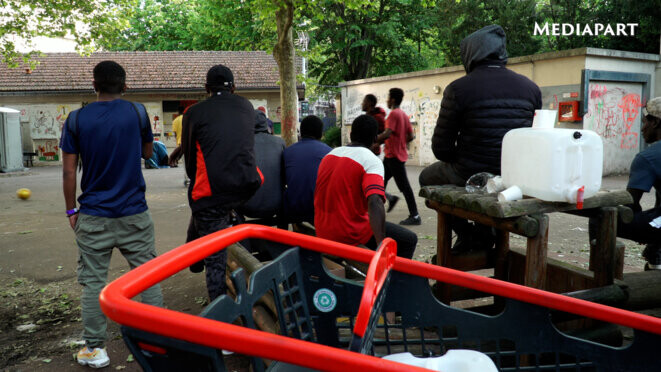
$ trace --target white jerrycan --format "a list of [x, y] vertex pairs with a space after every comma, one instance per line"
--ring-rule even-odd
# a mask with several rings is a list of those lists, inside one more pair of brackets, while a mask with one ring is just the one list
[[582, 200], [597, 193], [601, 186], [603, 162], [603, 144], [601, 138], [594, 131], [557, 128], [518, 128], [510, 131], [504, 136], [502, 146], [501, 169], [503, 184], [507, 187], [518, 186], [524, 195], [547, 201], [577, 203], [582, 208]]

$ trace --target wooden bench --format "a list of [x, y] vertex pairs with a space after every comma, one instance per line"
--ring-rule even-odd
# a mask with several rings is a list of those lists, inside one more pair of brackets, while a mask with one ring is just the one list
[[37, 153], [35, 152], [23, 152], [23, 159], [25, 167], [29, 167], [28, 166], [32, 167], [33, 165], [33, 160], [37, 155]]
[[[493, 267], [495, 278], [513, 281], [512, 274], [523, 269], [521, 284], [540, 289], [552, 289], [557, 292], [563, 292], [612, 284], [615, 276], [621, 277], [622, 272], [616, 274], [616, 225], [619, 213], [625, 222], [631, 221], [633, 214], [632, 209], [622, 206], [632, 203], [632, 198], [626, 190], [600, 192], [596, 195], [585, 200], [583, 209], [578, 210], [575, 204], [548, 202], [533, 198], [528, 198], [516, 201], [498, 202], [496, 194], [484, 194], [468, 193], [465, 188], [452, 185], [422, 187], [419, 194], [426, 199], [426, 205], [438, 212], [437, 239], [437, 265], [468, 271]], [[579, 288], [572, 288], [573, 284], [559, 285], [555, 283], [547, 283], [547, 255], [549, 220], [548, 213], [562, 212], [587, 217], [598, 218], [598, 229], [595, 245], [591, 248], [590, 257], [591, 268], [594, 273], [592, 278], [581, 277]], [[451, 254], [451, 244], [452, 234], [450, 222], [452, 216], [468, 219], [483, 225], [494, 227], [497, 234], [495, 251], [456, 256]], [[516, 257], [516, 252], [510, 251], [509, 240], [510, 232], [527, 238], [525, 257]], [[554, 276], [567, 275], [565, 282], [572, 283], [576, 271], [566, 267], [553, 267]], [[450, 286], [442, 286], [440, 296], [445, 300], [450, 300]], [[520, 267], [521, 259], [525, 260], [523, 268], [510, 266], [515, 262]]]

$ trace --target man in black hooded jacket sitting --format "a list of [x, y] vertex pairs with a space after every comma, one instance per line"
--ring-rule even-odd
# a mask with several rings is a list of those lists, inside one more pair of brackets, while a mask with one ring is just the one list
[[[460, 44], [461, 58], [467, 74], [453, 82], [445, 88], [439, 115], [432, 139], [432, 149], [435, 156], [439, 161], [425, 168], [420, 175], [419, 182], [421, 186], [451, 184], [465, 186], [467, 179], [478, 172], [488, 172], [496, 175], [500, 174], [502, 138], [511, 129], [531, 126], [535, 109], [540, 109], [542, 104], [541, 92], [538, 86], [529, 79], [506, 68], [507, 57], [505, 32], [499, 25], [492, 25], [483, 28], [466, 37]], [[476, 247], [486, 249], [493, 245], [493, 237], [490, 230], [480, 226], [475, 228], [465, 220], [454, 218], [451, 225], [458, 236], [453, 251], [467, 250]]]

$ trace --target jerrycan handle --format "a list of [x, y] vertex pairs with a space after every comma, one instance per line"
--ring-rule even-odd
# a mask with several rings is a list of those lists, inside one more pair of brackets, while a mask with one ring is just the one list
[[581, 186], [577, 191], [576, 199], [577, 201], [576, 206], [579, 210], [583, 209], [584, 198], [584, 194], [585, 186]]

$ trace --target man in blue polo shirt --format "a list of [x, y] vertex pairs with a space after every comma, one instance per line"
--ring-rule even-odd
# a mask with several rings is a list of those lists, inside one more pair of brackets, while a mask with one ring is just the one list
[[324, 156], [329, 153], [332, 149], [321, 141], [323, 126], [323, 120], [311, 114], [303, 119], [300, 126], [301, 140], [285, 149], [283, 154], [285, 171], [286, 185], [284, 196], [284, 213], [289, 222], [304, 222], [314, 223], [314, 193], [319, 165]]
[[[78, 281], [83, 287], [81, 302], [83, 329], [83, 336], [86, 346], [77, 353], [76, 359], [79, 364], [97, 368], [108, 366], [109, 360], [105, 347], [107, 321], [100, 308], [98, 299], [100, 291], [105, 285], [113, 248], [117, 247], [133, 269], [155, 257], [153, 224], [145, 198], [145, 183], [141, 168], [141, 159], [151, 158], [153, 137], [145, 106], [120, 99], [121, 95], [126, 89], [126, 74], [122, 66], [112, 61], [104, 61], [96, 65], [93, 71], [94, 80], [93, 85], [97, 95], [97, 101], [71, 113], [68, 117], [63, 128], [60, 146], [63, 152], [63, 189], [67, 216], [71, 227], [75, 232], [79, 250], [78, 269]], [[161, 286], [156, 285], [142, 293], [143, 302], [151, 305], [162, 306]], [[80, 208], [76, 208], [76, 169], [80, 158], [83, 169], [81, 183]]]

